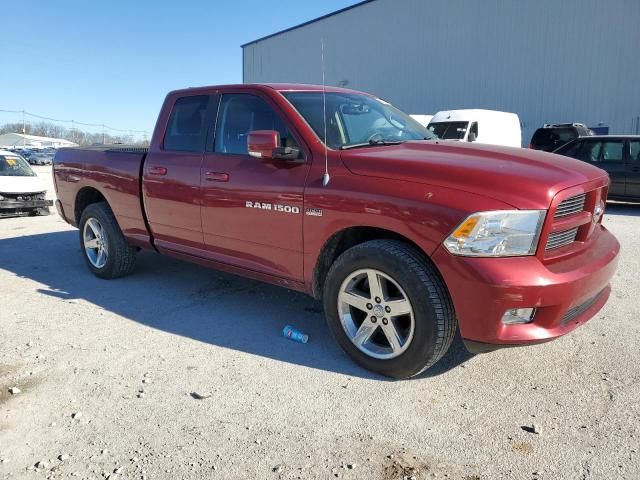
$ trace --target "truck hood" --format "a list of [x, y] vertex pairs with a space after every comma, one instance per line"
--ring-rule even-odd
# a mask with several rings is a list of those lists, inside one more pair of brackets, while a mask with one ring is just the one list
[[558, 191], [606, 176], [606, 172], [583, 162], [562, 156], [528, 149], [471, 144], [460, 142], [426, 141], [413, 141], [395, 145], [369, 147], [342, 151], [341, 156], [345, 165], [353, 174], [433, 185], [477, 194], [503, 202], [519, 209], [547, 209]]
[[18, 194], [22, 193], [27, 194], [45, 192], [46, 188], [44, 183], [38, 176], [0, 176], [0, 193]]

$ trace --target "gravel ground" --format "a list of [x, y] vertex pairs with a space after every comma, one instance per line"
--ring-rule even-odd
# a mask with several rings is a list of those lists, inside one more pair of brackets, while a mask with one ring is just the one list
[[[565, 338], [543, 345], [472, 356], [458, 343], [442, 361], [419, 378], [408, 381], [390, 381], [358, 368], [342, 353], [330, 337], [319, 304], [303, 295], [143, 252], [134, 275], [115, 281], [101, 281], [89, 273], [80, 254], [77, 232], [56, 216], [0, 219], [0, 475], [4, 478], [190, 478], [289, 479], [293, 478], [398, 479], [640, 479], [640, 361], [638, 311], [640, 307], [640, 207], [609, 204], [605, 223], [623, 243], [622, 257], [609, 304], [589, 323]], [[289, 322], [311, 335], [309, 344], [297, 344], [281, 337], [281, 328]], [[49, 168], [38, 168], [42, 176], [48, 176]]]

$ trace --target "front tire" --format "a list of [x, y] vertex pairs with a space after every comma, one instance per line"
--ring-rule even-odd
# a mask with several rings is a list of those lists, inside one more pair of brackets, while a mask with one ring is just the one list
[[123, 235], [109, 206], [103, 202], [88, 205], [82, 213], [79, 224], [80, 232], [80, 243], [84, 258], [90, 271], [100, 278], [107, 279], [112, 279], [128, 275], [134, 269], [137, 249], [129, 245]]
[[436, 363], [449, 349], [455, 333], [457, 324], [452, 304], [447, 291], [439, 275], [431, 264], [412, 246], [393, 240], [374, 240], [353, 247], [339, 256], [330, 269], [325, 282], [324, 293], [324, 307], [329, 327], [340, 346], [357, 363], [367, 369], [383, 375], [395, 378], [408, 378], [418, 374]]

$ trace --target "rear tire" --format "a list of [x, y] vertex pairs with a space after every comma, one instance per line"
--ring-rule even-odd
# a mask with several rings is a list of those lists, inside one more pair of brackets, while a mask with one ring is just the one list
[[448, 350], [454, 337], [457, 323], [453, 307], [446, 287], [435, 269], [421, 253], [411, 246], [395, 240], [374, 240], [353, 247], [339, 256], [330, 269], [325, 282], [323, 302], [329, 327], [340, 346], [358, 364], [371, 371], [394, 378], [408, 378], [416, 375], [435, 364]]
[[82, 213], [79, 224], [80, 232], [80, 243], [83, 255], [89, 269], [94, 275], [104, 279], [112, 279], [128, 275], [135, 267], [137, 249], [129, 245], [121, 231], [111, 210], [105, 202], [89, 204]]

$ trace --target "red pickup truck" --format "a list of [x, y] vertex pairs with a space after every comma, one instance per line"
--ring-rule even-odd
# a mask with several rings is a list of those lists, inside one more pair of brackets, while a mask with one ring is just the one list
[[470, 352], [548, 341], [569, 332], [593, 317], [608, 299], [620, 245], [601, 223], [610, 180], [605, 172], [582, 162], [538, 151], [439, 141], [407, 115], [374, 96], [351, 90], [300, 84], [216, 86], [173, 91], [165, 99], [149, 149], [120, 146], [60, 150], [53, 161], [59, 215], [80, 230], [80, 242], [88, 268], [99, 277], [110, 279], [131, 273], [140, 248], [305, 292], [323, 301], [328, 326], [341, 346], [358, 364], [384, 375], [400, 378], [413, 376], [437, 362], [449, 348], [457, 328]]

